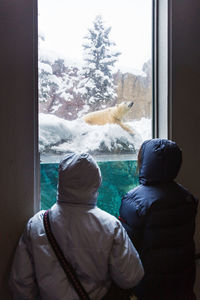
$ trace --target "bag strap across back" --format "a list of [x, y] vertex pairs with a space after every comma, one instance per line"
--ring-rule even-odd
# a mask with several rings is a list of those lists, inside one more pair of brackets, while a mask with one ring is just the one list
[[44, 213], [43, 220], [43, 221], [46, 233], [48, 240], [50, 243], [60, 264], [62, 267], [69, 281], [73, 286], [80, 298], [81, 299], [86, 300], [90, 300], [90, 299], [87, 293], [83, 287], [79, 280], [76, 276], [75, 272], [72, 266], [66, 259], [55, 238], [51, 230], [49, 218], [49, 210], [48, 210]]

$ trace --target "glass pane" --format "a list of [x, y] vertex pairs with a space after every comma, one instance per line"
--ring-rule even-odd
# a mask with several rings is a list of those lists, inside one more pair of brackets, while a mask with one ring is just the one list
[[95, 157], [102, 171], [103, 180], [98, 199], [98, 206], [117, 216], [122, 195], [138, 184], [137, 165], [136, 159], [139, 148], [143, 141], [152, 137], [152, 61], [151, 56], [152, 50], [152, 0], [131, 0], [117, 1], [76, 0], [72, 1], [62, 0], [38, 0], [39, 16], [39, 146], [41, 161], [41, 207], [45, 209], [49, 207], [56, 201], [57, 169], [60, 159], [66, 154], [72, 152], [88, 152]]

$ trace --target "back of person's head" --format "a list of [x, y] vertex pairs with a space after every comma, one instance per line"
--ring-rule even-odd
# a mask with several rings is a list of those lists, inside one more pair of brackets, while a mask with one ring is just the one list
[[97, 200], [98, 193], [98, 189], [101, 184], [101, 173], [99, 168], [95, 160], [90, 154], [86, 153], [80, 153], [82, 154], [75, 153], [71, 153], [62, 160], [59, 165], [57, 201], [60, 202], [64, 202], [80, 204], [95, 204]]
[[141, 147], [138, 153], [139, 180], [141, 184], [150, 184], [164, 182], [168, 182], [173, 181], [176, 177], [180, 169], [182, 161], [182, 153], [180, 149], [176, 143], [170, 140], [164, 139], [152, 139], [144, 142]]

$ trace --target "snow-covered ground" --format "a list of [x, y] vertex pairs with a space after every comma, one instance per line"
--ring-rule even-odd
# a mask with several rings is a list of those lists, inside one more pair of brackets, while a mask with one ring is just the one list
[[70, 121], [59, 118], [54, 115], [39, 113], [39, 150], [42, 156], [63, 155], [69, 152], [88, 152], [94, 155], [127, 154], [135, 154], [144, 140], [151, 138], [151, 119], [142, 118], [141, 120], [126, 123], [134, 130], [135, 134], [132, 136], [118, 125], [116, 124], [107, 124], [102, 126], [86, 124], [81, 118], [73, 121]]

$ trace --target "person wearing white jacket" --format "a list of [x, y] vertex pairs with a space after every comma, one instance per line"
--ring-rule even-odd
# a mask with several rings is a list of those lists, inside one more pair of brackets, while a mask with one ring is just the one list
[[[49, 214], [51, 229], [65, 257], [72, 265], [81, 283], [91, 299], [102, 299], [107, 293], [112, 281], [122, 288], [126, 289], [134, 287], [142, 278], [144, 274], [143, 267], [138, 254], [122, 225], [115, 217], [100, 209], [96, 206], [98, 193], [98, 189], [101, 183], [101, 175], [99, 167], [91, 155], [85, 153], [79, 154], [73, 153], [68, 155], [60, 162], [58, 183], [57, 202], [50, 209]], [[79, 299], [79, 297], [71, 284], [68, 280], [47, 238], [43, 223], [43, 216], [45, 211], [41, 210], [28, 221], [26, 228], [19, 241], [13, 262], [10, 279], [10, 285], [14, 300], [64, 300]]]

